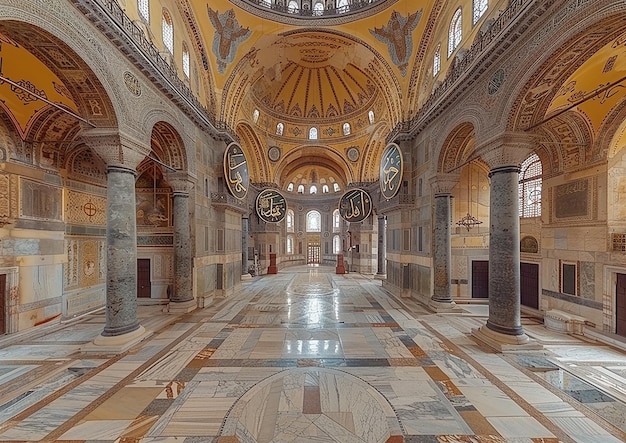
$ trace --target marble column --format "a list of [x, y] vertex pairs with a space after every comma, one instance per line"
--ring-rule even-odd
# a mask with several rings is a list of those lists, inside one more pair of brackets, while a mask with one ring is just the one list
[[[118, 133], [116, 129], [108, 128], [99, 128], [86, 131], [82, 134], [83, 141], [103, 159], [107, 165], [107, 193], [106, 222], [107, 259], [106, 286], [106, 321], [102, 334], [93, 341], [96, 353], [104, 347], [111, 350], [122, 351], [143, 339], [148, 334], [137, 321], [137, 278], [136, 213], [135, 190], [136, 168], [149, 152], [141, 144]], [[86, 347], [83, 351], [90, 352]]]
[[500, 351], [512, 346], [533, 348], [540, 347], [526, 335], [521, 324], [520, 301], [520, 244], [519, 201], [518, 197], [520, 164], [532, 151], [532, 144], [527, 135], [505, 134], [491, 142], [491, 146], [480, 149], [482, 157], [490, 167], [489, 268], [489, 316], [485, 326], [472, 332], [475, 337]]
[[504, 166], [492, 169], [489, 174], [490, 180], [490, 234], [489, 257], [489, 317], [486, 327], [499, 333], [514, 336], [525, 336], [521, 323], [520, 306], [520, 283], [519, 202], [518, 198], [519, 166]]
[[434, 222], [434, 246], [433, 254], [434, 284], [432, 301], [439, 303], [452, 303], [452, 299], [450, 291], [451, 269], [451, 242], [450, 219], [451, 194], [444, 193], [435, 195]]
[[249, 225], [249, 221], [248, 217], [242, 217], [242, 239], [241, 243], [242, 253], [242, 276], [249, 277], [250, 275], [248, 271], [248, 245]]
[[185, 313], [196, 309], [197, 305], [193, 296], [193, 246], [191, 242], [190, 207], [190, 191], [193, 183], [188, 179], [187, 174], [178, 172], [167, 176], [169, 182], [173, 189], [173, 214], [174, 236], [174, 279], [173, 292], [170, 296], [170, 302], [168, 308], [169, 313]]
[[452, 196], [451, 191], [458, 182], [459, 174], [439, 174], [431, 179], [431, 187], [434, 196], [433, 245], [433, 272], [434, 276], [433, 293], [429, 305], [438, 312], [456, 309], [451, 292], [451, 268], [452, 264], [451, 243], [451, 202]]
[[139, 326], [136, 314], [137, 275], [136, 218], [135, 187], [136, 171], [120, 166], [107, 166], [107, 226], [106, 230], [107, 246], [106, 324], [101, 336], [117, 336], [137, 330]]
[[386, 216], [380, 215], [378, 218], [378, 249], [377, 262], [378, 268], [377, 275], [381, 276], [386, 274]]

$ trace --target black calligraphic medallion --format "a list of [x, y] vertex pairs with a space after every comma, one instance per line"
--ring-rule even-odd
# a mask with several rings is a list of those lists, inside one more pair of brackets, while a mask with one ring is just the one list
[[401, 151], [398, 145], [394, 143], [390, 143], [385, 149], [382, 156], [380, 166], [380, 175], [379, 179], [382, 196], [387, 200], [389, 200], [395, 196], [401, 185], [403, 170], [403, 159]]
[[353, 223], [360, 222], [366, 219], [370, 215], [372, 208], [372, 201], [370, 195], [364, 190], [359, 188], [355, 188], [344, 193], [340, 199], [339, 206], [339, 212], [342, 218], [348, 222]]
[[238, 144], [233, 142], [234, 143], [229, 144], [224, 153], [224, 172], [227, 186], [232, 195], [239, 199], [244, 199], [247, 193], [250, 179], [249, 174], [247, 160], [242, 149]]
[[269, 223], [278, 223], [284, 219], [287, 211], [287, 204], [284, 196], [274, 189], [264, 189], [258, 196], [256, 200], [256, 212], [260, 219]]

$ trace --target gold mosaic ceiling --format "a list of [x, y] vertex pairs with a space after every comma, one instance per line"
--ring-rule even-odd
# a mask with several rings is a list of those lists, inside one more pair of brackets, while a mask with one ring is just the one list
[[352, 42], [338, 36], [326, 35], [311, 32], [294, 35], [279, 39], [263, 53], [275, 53], [277, 63], [264, 69], [263, 73], [252, 86], [251, 92], [255, 106], [272, 116], [289, 120], [316, 119], [342, 120], [368, 111], [379, 95], [378, 90], [367, 74], [354, 61], [355, 48]]

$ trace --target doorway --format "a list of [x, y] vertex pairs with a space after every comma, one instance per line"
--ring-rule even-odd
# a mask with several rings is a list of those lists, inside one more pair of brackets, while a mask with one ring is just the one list
[[307, 264], [319, 264], [320, 260], [321, 248], [319, 243], [308, 243], [307, 248]]
[[151, 298], [151, 287], [150, 264], [150, 259], [137, 259], [137, 298]]
[[615, 333], [621, 336], [626, 337], [626, 274], [621, 274], [616, 274], [617, 278], [616, 285], [616, 300], [615, 307], [616, 329]]
[[521, 262], [520, 265], [521, 289], [520, 287], [521, 303], [522, 305], [536, 309], [539, 309], [539, 264], [525, 263]]
[[489, 294], [489, 260], [474, 260], [472, 263], [472, 298], [488, 298]]

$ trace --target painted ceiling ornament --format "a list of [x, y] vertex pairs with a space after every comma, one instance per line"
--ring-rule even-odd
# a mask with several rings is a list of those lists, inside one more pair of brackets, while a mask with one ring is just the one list
[[422, 15], [422, 10], [420, 10], [403, 18], [398, 11], [393, 11], [387, 25], [380, 28], [369, 29], [370, 33], [377, 39], [387, 45], [392, 60], [400, 69], [402, 76], [406, 75], [408, 63], [413, 47], [412, 36], [412, 32], [416, 27]]
[[212, 47], [213, 51], [217, 58], [217, 64], [219, 73], [223, 74], [227, 65], [234, 60], [239, 44], [248, 38], [252, 34], [249, 28], [244, 28], [238, 23], [233, 8], [221, 14], [213, 10], [207, 5], [208, 15], [215, 29], [214, 39]]

